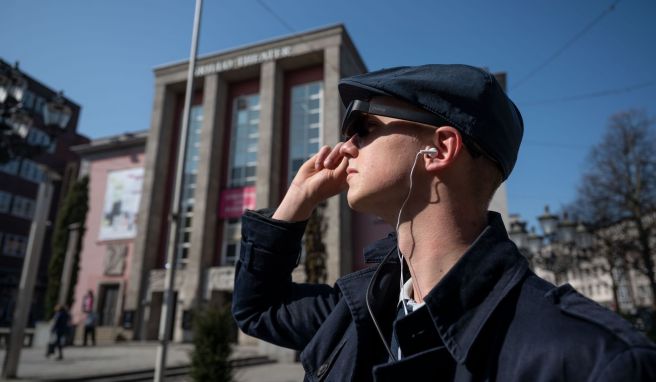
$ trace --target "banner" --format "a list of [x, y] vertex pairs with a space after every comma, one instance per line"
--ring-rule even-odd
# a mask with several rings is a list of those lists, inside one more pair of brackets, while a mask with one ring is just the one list
[[112, 171], [108, 174], [101, 224], [99, 235], [99, 240], [109, 240], [126, 239], [135, 238], [137, 229], [136, 224], [136, 217], [138, 212], [143, 180], [144, 168], [132, 168], [132, 169]]

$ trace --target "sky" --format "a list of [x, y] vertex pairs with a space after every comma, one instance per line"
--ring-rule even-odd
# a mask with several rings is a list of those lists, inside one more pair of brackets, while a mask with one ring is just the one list
[[[525, 121], [525, 132], [516, 167], [507, 182], [509, 212], [519, 214], [533, 225], [547, 203], [556, 212], [574, 201], [589, 150], [600, 141], [611, 115], [631, 109], [642, 109], [656, 118], [656, 2], [649, 0], [551, 0], [547, 1], [423, 0], [390, 1], [378, 0], [204, 0], [198, 55], [204, 55], [334, 24], [343, 23], [370, 71], [395, 66], [434, 63], [464, 63], [508, 74], [508, 94], [518, 106]], [[20, 68], [50, 87], [61, 90], [82, 108], [78, 131], [93, 139], [149, 128], [154, 88], [153, 67], [189, 58], [194, 9], [194, 0], [123, 0], [101, 1], [75, 0], [1, 0], [0, 58], [10, 62], [20, 61]]]

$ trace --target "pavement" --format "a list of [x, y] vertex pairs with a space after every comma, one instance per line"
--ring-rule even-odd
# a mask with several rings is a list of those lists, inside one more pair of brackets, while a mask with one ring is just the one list
[[[141, 370], [154, 368], [158, 344], [154, 342], [127, 342], [127, 343], [87, 347], [77, 346], [63, 348], [64, 360], [58, 360], [53, 356], [45, 358], [45, 349], [39, 348], [24, 348], [21, 353], [21, 358], [18, 370], [19, 381], [42, 381], [71, 378], [82, 378], [108, 374]], [[235, 378], [237, 382], [253, 382], [257, 381], [278, 382], [303, 381], [304, 373], [301, 363], [271, 363], [269, 364], [242, 367], [235, 369]], [[167, 366], [178, 366], [189, 365], [190, 361], [189, 355], [193, 347], [189, 344], [170, 344], [167, 356]], [[258, 356], [257, 347], [241, 346], [236, 346], [233, 351], [233, 358], [241, 358]], [[1, 349], [0, 354], [0, 361], [5, 359], [5, 349]], [[178, 377], [174, 381], [186, 381], [191, 379], [184, 377]]]

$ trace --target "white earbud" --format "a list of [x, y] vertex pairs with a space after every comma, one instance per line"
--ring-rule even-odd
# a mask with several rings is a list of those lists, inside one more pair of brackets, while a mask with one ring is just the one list
[[428, 146], [424, 149], [419, 151], [420, 154], [424, 154], [427, 155], [432, 158], [437, 157], [435, 156], [439, 153], [438, 152], [437, 148], [433, 147], [428, 147]]

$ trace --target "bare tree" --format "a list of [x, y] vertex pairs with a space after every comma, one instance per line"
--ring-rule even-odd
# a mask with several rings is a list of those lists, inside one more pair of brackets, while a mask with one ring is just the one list
[[[600, 232], [611, 226], [621, 227], [622, 235], [612, 235], [610, 244], [608, 235], [602, 239], [615, 255], [621, 253], [619, 262], [643, 273], [648, 279], [651, 287], [653, 308], [656, 308], [656, 281], [654, 273], [654, 245], [653, 240], [656, 230], [654, 215], [656, 211], [656, 136], [653, 128], [654, 120], [649, 118], [643, 110], [630, 110], [611, 116], [607, 130], [601, 142], [591, 150], [578, 192], [576, 208], [579, 217], [592, 224], [596, 231]], [[610, 258], [610, 265], [615, 262]]]

